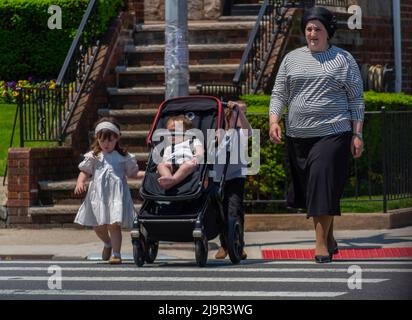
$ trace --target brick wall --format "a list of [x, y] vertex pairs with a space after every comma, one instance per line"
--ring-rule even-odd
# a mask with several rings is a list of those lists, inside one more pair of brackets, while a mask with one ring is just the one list
[[41, 180], [57, 180], [74, 178], [77, 174], [78, 157], [73, 149], [68, 147], [57, 147], [53, 148], [13, 148], [9, 149], [8, 160], [8, 194], [7, 207], [9, 215], [7, 225], [28, 224], [32, 223], [31, 217], [28, 216], [28, 208], [29, 206], [38, 204], [38, 186], [37, 182]]

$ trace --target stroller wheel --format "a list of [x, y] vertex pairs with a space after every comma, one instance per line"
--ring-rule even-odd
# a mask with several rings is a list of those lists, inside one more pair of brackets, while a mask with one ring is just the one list
[[206, 238], [201, 238], [203, 239], [196, 239], [195, 242], [195, 255], [197, 264], [199, 267], [203, 267], [206, 265], [208, 254], [208, 242]]
[[141, 238], [142, 239], [137, 240], [133, 240], [132, 244], [133, 246], [133, 255], [135, 264], [139, 267], [141, 267], [144, 265], [145, 259], [145, 240]]
[[147, 243], [145, 257], [145, 261], [150, 264], [154, 262], [157, 256], [159, 243], [157, 242], [159, 241], [148, 240]]
[[243, 246], [241, 238], [242, 235], [241, 224], [237, 219], [232, 219], [229, 221], [228, 240], [228, 252], [230, 259], [233, 264], [237, 264], [241, 261], [241, 257], [243, 249]]

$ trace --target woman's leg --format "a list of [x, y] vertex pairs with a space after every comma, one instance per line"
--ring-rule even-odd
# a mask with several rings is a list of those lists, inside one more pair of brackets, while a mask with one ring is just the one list
[[327, 238], [328, 240], [328, 235], [331, 224], [333, 217], [331, 216], [320, 216], [318, 217], [313, 217], [316, 237], [315, 257], [316, 256], [329, 256], [328, 245]]
[[334, 235], [334, 217], [332, 217], [332, 219], [328, 234], [327, 239], [327, 243], [329, 252], [332, 253], [333, 253], [336, 248], [335, 247], [335, 243], [336, 241]]
[[118, 257], [119, 258], [120, 258], [121, 246], [122, 242], [122, 238], [121, 227], [118, 223], [116, 223], [108, 225], [108, 231], [109, 229], [112, 245], [113, 251], [113, 255]]

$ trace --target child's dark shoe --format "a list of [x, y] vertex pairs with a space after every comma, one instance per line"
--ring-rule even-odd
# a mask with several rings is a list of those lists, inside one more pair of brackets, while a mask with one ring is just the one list
[[102, 260], [104, 261], [108, 261], [110, 259], [112, 251], [112, 248], [110, 247], [104, 247], [102, 253]]

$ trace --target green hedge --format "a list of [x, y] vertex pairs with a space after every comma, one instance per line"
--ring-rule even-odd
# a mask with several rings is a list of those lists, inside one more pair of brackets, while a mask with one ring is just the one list
[[[273, 144], [269, 139], [268, 132], [268, 109], [270, 98], [268, 95], [247, 95], [240, 98], [247, 103], [247, 116], [253, 128], [261, 130], [261, 165], [259, 174], [260, 178], [250, 176], [246, 185], [246, 199], [255, 199], [258, 191], [261, 199], [283, 199], [286, 187], [285, 182], [288, 173], [284, 165], [287, 160], [286, 150], [283, 142], [278, 145]], [[366, 195], [368, 192], [367, 179], [369, 175], [375, 187], [372, 191], [376, 194], [380, 194], [382, 190], [381, 145], [381, 119], [380, 114], [366, 116], [364, 127], [364, 132], [366, 144], [364, 156], [357, 160], [359, 189], [360, 194]], [[412, 96], [403, 94], [365, 92], [365, 107], [367, 111], [373, 111], [380, 110], [381, 106], [386, 106], [386, 110], [400, 110], [406, 108], [412, 108]], [[353, 196], [356, 179], [353, 166], [352, 166], [349, 179], [345, 191], [345, 196]]]
[[[88, 4], [90, 0], [0, 0], [0, 41], [1, 45], [0, 58], [0, 80], [16, 80], [25, 79], [29, 76], [34, 76], [38, 78], [56, 78]], [[115, 15], [119, 7], [124, 4], [124, 0], [98, 0], [97, 32], [102, 35], [106, 30], [110, 19]], [[62, 10], [62, 29], [49, 30], [47, 23], [51, 16], [48, 12], [49, 5], [59, 5]]]

